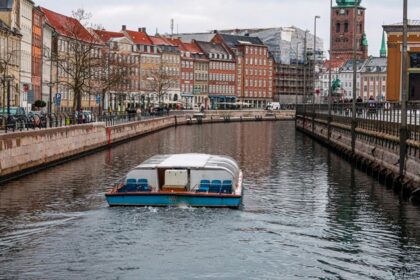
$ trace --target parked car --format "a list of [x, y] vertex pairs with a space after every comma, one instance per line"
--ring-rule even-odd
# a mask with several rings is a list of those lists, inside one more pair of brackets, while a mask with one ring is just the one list
[[266, 108], [268, 110], [280, 110], [281, 108], [281, 106], [279, 102], [271, 102], [270, 104], [269, 102]]
[[[7, 108], [0, 108], [0, 118], [4, 120], [7, 120], [7, 123], [8, 129], [18, 130], [20, 129], [21, 130], [25, 128], [26, 126], [27, 119], [25, 111], [25, 109], [21, 107], [9, 107], [9, 111], [10, 113], [8, 116], [8, 112]], [[6, 123], [3, 121], [1, 121], [1, 123]]]
[[[25, 115], [25, 109], [22, 107], [11, 107], [9, 108], [10, 112], [10, 115], [14, 116], [18, 116]], [[4, 108], [4, 112], [2, 107], [1, 109], [0, 107], [0, 115], [7, 115], [8, 110], [6, 109], [8, 108]]]

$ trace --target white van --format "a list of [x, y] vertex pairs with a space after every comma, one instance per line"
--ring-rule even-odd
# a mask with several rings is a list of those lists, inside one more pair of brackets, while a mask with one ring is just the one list
[[268, 103], [267, 108], [267, 110], [280, 110], [280, 103], [278, 102], [270, 102], [272, 103]]

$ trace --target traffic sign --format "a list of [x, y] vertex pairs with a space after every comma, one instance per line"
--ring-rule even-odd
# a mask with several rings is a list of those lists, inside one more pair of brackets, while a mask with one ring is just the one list
[[59, 106], [61, 105], [61, 101], [62, 95], [61, 93], [56, 93], [55, 98], [54, 97], [56, 105]]

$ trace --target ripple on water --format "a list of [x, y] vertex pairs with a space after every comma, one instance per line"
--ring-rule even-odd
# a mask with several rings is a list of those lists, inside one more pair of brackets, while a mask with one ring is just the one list
[[[420, 279], [420, 234], [419, 209], [399, 200], [394, 194], [319, 145], [295, 130], [292, 122], [217, 124], [169, 129], [81, 159], [37, 173], [10, 183], [0, 189], [0, 278], [50, 279], [266, 279]], [[156, 153], [204, 152], [229, 155], [238, 160], [244, 172], [245, 196], [241, 210], [193, 208], [184, 205], [166, 208], [108, 208], [102, 194], [118, 179], [133, 167]]]

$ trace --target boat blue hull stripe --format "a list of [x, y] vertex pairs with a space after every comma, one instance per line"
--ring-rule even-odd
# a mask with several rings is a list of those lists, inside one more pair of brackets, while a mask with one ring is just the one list
[[195, 207], [229, 207], [236, 208], [240, 206], [241, 200], [240, 196], [227, 197], [229, 196], [202, 196], [180, 195], [150, 195], [137, 195], [133, 194], [125, 195], [117, 194], [119, 195], [106, 195], [107, 202], [111, 206], [166, 206], [187, 205]]

